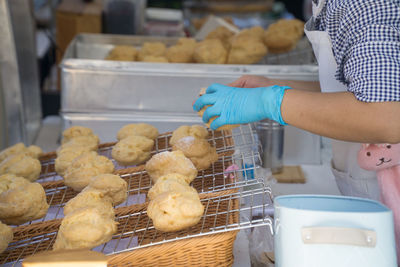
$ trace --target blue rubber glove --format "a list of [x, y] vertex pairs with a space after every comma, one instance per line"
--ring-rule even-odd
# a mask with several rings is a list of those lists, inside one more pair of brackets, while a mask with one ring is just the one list
[[250, 88], [241, 88], [231, 87], [220, 84], [213, 84], [207, 88], [206, 93], [197, 99], [193, 106], [194, 110], [197, 111], [201, 110], [205, 105], [213, 105], [206, 109], [203, 115], [203, 120], [206, 124], [212, 117], [219, 116], [211, 123], [210, 127], [214, 130], [226, 124], [240, 124], [253, 122], [268, 118], [273, 120], [283, 125], [286, 125], [281, 116], [281, 105], [285, 90], [291, 88], [285, 86], [283, 87], [276, 85], [268, 87]]

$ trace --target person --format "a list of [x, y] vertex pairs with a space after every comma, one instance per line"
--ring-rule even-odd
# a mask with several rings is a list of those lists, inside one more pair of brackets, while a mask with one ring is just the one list
[[[211, 124], [212, 129], [228, 124], [248, 123], [268, 118], [283, 124], [288, 124], [324, 136], [334, 139], [332, 145], [333, 155], [332, 164], [339, 188], [345, 194], [378, 199], [377, 189], [375, 176], [360, 169], [356, 161], [359, 143], [400, 143], [400, 2], [387, 0], [371, 1], [355, 0], [335, 0], [327, 1], [321, 0], [317, 3], [313, 0], [313, 17], [305, 24], [305, 32], [313, 47], [319, 66], [319, 73], [321, 92], [315, 92], [315, 85], [305, 82], [271, 80], [265, 77], [243, 76], [229, 85], [214, 84], [209, 87], [204, 95], [197, 99], [193, 106], [196, 112], [206, 105], [212, 105], [204, 111], [203, 119], [206, 123], [212, 117], [218, 116]], [[301, 90], [311, 85], [314, 91]]]
[[[197, 111], [206, 105], [210, 105], [204, 113], [202, 121], [206, 122], [213, 117], [218, 117], [210, 124], [213, 130], [225, 124], [236, 124], [253, 122], [267, 118], [274, 120], [284, 125], [288, 124], [322, 136], [332, 138], [332, 170], [341, 194], [379, 199], [379, 190], [375, 173], [362, 170], [357, 163], [357, 153], [363, 143], [400, 143], [400, 0], [313, 0], [313, 15], [305, 25], [305, 32], [312, 45], [319, 67], [319, 82], [321, 93], [315, 90], [315, 84], [304, 82], [277, 80], [254, 76], [243, 76], [229, 85], [213, 84], [207, 88], [206, 94], [198, 98], [192, 107]], [[308, 87], [314, 90], [302, 90]]]

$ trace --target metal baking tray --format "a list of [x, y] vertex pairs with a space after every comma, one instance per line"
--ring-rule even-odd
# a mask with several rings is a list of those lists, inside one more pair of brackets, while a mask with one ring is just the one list
[[198, 64], [157, 63], [107, 61], [103, 59], [114, 45], [119, 44], [139, 45], [146, 41], [161, 41], [167, 44], [175, 43], [178, 38], [156, 37], [122, 36], [109, 35], [83, 34], [77, 36], [68, 47], [61, 64], [62, 112], [127, 111], [177, 113], [193, 113], [191, 106], [192, 101], [197, 98], [200, 88], [208, 86], [213, 83], [228, 83], [245, 74], [261, 75], [277, 79], [286, 79], [312, 81], [318, 80], [318, 67], [314, 65], [220, 65]]
[[[168, 45], [176, 42], [177, 38], [167, 37], [155, 37], [127, 36], [96, 34], [83, 34], [77, 36], [68, 47], [61, 65], [61, 113], [63, 129], [75, 125], [80, 125], [92, 128], [104, 142], [114, 141], [116, 132], [125, 124], [143, 122], [152, 124], [162, 132], [173, 131], [179, 126], [203, 123], [192, 108], [192, 103], [196, 99], [201, 88], [206, 87], [213, 83], [228, 83], [246, 74], [261, 75], [276, 79], [285, 79], [309, 81], [318, 81], [318, 67], [312, 64], [304, 65], [226, 65], [159, 63], [107, 61], [102, 59], [115, 44], [127, 44], [139, 46], [146, 41], [162, 41]], [[287, 126], [288, 135], [296, 145], [291, 145], [283, 156], [296, 164], [320, 163], [320, 140], [318, 136]]]

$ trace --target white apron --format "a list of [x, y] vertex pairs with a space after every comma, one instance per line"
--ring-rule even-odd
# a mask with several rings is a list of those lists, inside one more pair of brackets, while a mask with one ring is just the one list
[[[332, 171], [335, 177], [340, 192], [344, 195], [368, 198], [379, 200], [379, 189], [375, 172], [367, 171], [360, 168], [357, 162], [357, 153], [361, 146], [359, 143], [354, 143], [335, 140], [332, 139]], [[337, 66], [333, 53], [331, 40], [327, 32], [323, 31], [316, 31], [314, 25], [314, 19], [321, 11], [327, 0], [320, 0], [317, 6], [313, 2], [313, 17], [305, 24], [305, 32], [312, 45], [319, 67], [319, 77], [322, 93], [347, 91], [346, 86], [335, 79], [335, 75]]]

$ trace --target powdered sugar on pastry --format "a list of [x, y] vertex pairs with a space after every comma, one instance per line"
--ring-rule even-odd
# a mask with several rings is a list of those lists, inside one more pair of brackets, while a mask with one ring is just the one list
[[177, 173], [181, 174], [187, 178], [187, 182], [190, 183], [197, 175], [197, 170], [191, 161], [180, 151], [172, 151], [174, 152], [164, 151], [166, 152], [159, 153], [153, 156], [146, 164], [145, 168], [154, 183], [156, 182], [158, 178], [167, 174], [173, 173]]

